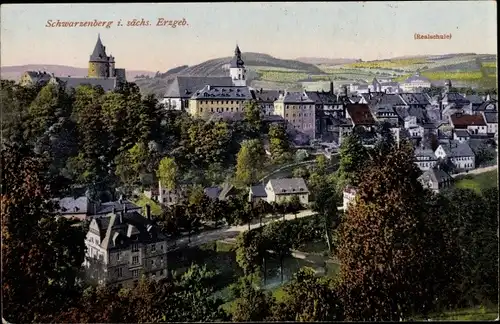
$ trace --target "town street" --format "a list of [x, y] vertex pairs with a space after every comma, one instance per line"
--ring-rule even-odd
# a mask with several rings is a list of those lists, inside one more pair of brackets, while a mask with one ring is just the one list
[[[185, 237], [179, 238], [176, 242], [177, 246], [172, 248], [171, 251], [181, 247], [192, 247], [201, 245], [209, 242], [231, 238], [236, 237], [240, 233], [248, 230], [248, 224], [243, 225], [232, 226], [210, 231], [206, 231], [192, 236], [189, 244], [189, 238]], [[285, 215], [285, 220], [291, 220], [315, 215], [316, 213], [311, 210], [306, 210], [301, 212], [296, 215], [290, 214]], [[266, 225], [272, 222], [276, 221], [283, 220], [283, 217], [271, 219], [268, 217], [263, 218], [262, 225]], [[260, 223], [258, 222], [250, 225], [250, 229], [254, 229], [260, 227]], [[343, 210], [343, 207], [338, 207], [339, 212]]]

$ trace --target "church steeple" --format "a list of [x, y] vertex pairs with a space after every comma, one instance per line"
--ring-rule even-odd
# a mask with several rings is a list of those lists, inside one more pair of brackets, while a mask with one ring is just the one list
[[247, 72], [245, 68], [244, 63], [241, 57], [241, 53], [240, 49], [238, 45], [236, 45], [236, 47], [234, 51], [234, 56], [231, 61], [230, 64], [230, 77], [232, 78], [234, 87], [235, 86], [246, 86], [246, 72]]
[[241, 57], [241, 52], [238, 45], [237, 44], [234, 52], [234, 56], [231, 62], [231, 68], [243, 68], [244, 66], [244, 62]]

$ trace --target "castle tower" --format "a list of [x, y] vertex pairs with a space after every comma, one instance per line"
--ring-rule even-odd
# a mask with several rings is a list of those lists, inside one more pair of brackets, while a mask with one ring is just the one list
[[[102, 44], [100, 37], [98, 34], [98, 38], [94, 49], [90, 57], [89, 62], [88, 77], [98, 78], [100, 77], [102, 78], [109, 77], [109, 59], [105, 52], [105, 48]], [[113, 65], [114, 67], [114, 62]]]
[[111, 77], [116, 77], [115, 66], [115, 61], [114, 56], [110, 55], [109, 58], [109, 71], [108, 76]]
[[244, 63], [241, 57], [241, 52], [238, 46], [238, 44], [235, 49], [234, 56], [230, 63], [230, 77], [232, 78], [234, 87], [235, 86], [246, 86], [246, 68], [244, 67]]

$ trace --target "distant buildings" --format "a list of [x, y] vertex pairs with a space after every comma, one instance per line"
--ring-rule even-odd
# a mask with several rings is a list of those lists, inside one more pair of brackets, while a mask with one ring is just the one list
[[436, 149], [435, 154], [438, 158], [443, 159], [449, 159], [458, 170], [462, 171], [471, 170], [475, 168], [475, 155], [470, 146], [466, 142], [458, 143], [454, 141], [450, 141], [449, 144], [442, 144]]
[[291, 92], [285, 91], [285, 93], [281, 94], [278, 99], [274, 102], [274, 112], [285, 119], [290, 127], [306, 135], [311, 139], [315, 138], [316, 123], [315, 110], [315, 103], [309, 98], [305, 92]]
[[104, 91], [111, 91], [117, 88], [121, 83], [126, 82], [126, 74], [125, 69], [115, 68], [115, 58], [111, 55], [106, 55], [106, 48], [102, 43], [99, 34], [97, 41], [89, 60], [88, 77], [57, 76], [46, 72], [27, 71], [22, 76], [20, 82], [21, 86], [27, 86], [37, 84], [52, 84], [65, 87], [67, 89], [75, 88], [81, 85], [85, 85], [98, 86], [102, 87]]
[[408, 78], [403, 82], [400, 84], [400, 88], [401, 88], [403, 92], [420, 92], [425, 88], [430, 88], [431, 84], [430, 80], [422, 76], [417, 72], [412, 76]]
[[453, 182], [453, 178], [447, 173], [443, 170], [437, 167], [433, 167], [422, 174], [418, 179], [422, 185], [426, 188], [430, 189], [436, 193], [440, 192], [442, 190], [450, 187]]
[[63, 217], [70, 219], [84, 220], [93, 218], [102, 215], [109, 214], [113, 208], [117, 210], [126, 209], [130, 211], [135, 211], [140, 212], [142, 208], [127, 200], [121, 199], [114, 201], [104, 203], [92, 200], [86, 196], [81, 196], [76, 198], [72, 197], [66, 197], [58, 199], [55, 199], [59, 206], [58, 213]]

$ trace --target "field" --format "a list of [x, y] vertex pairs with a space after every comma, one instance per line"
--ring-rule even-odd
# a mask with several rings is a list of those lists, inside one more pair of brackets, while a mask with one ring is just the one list
[[459, 188], [470, 189], [480, 192], [485, 189], [489, 188], [498, 187], [498, 170], [492, 170], [494, 171], [485, 172], [480, 174], [472, 175], [467, 175], [463, 177], [456, 179], [459, 180], [455, 183], [455, 187]]
[[[483, 75], [482, 75], [481, 71], [469, 72], [450, 72], [441, 71], [437, 72], [422, 72], [421, 75], [427, 78], [432, 81], [444, 80], [448, 79], [452, 80], [465, 81], [476, 81], [482, 79]], [[396, 78], [395, 80], [400, 82], [412, 75], [410, 74]]]
[[483, 62], [482, 65], [482, 67], [487, 68], [491, 68], [496, 69], [497, 64], [495, 63], [497, 62]]
[[419, 59], [407, 59], [387, 60], [364, 62], [351, 63], [347, 66], [354, 68], [371, 68], [398, 69], [403, 68], [409, 70], [415, 70], [422, 67], [429, 62], [425, 59], [417, 58]]
[[431, 314], [430, 319], [438, 321], [490, 321], [498, 319], [498, 309], [491, 307], [487, 308], [482, 306], [481, 307], [475, 308], [462, 309], [454, 311], [449, 311], [442, 314], [437, 315], [433, 316]]

